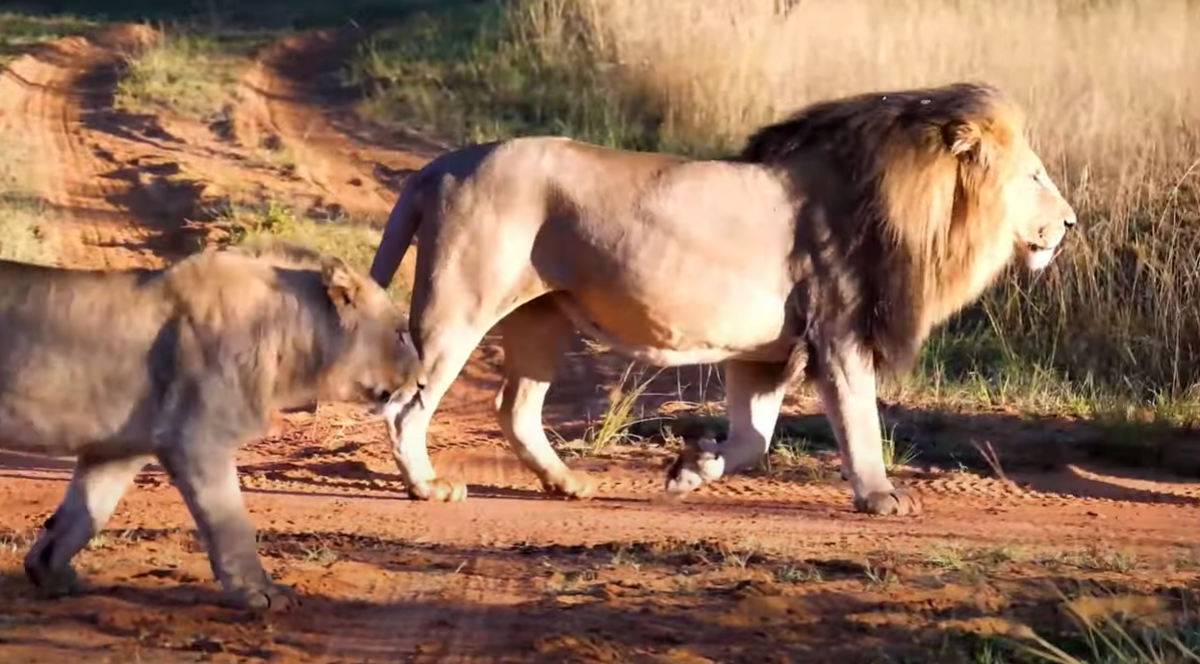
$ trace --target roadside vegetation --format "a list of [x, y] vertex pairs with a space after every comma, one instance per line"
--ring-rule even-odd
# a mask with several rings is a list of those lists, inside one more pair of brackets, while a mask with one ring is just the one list
[[259, 35], [217, 38], [202, 31], [182, 27], [162, 29], [161, 37], [140, 52], [127, 54], [124, 73], [117, 86], [114, 104], [120, 109], [135, 112], [168, 111], [206, 123], [229, 121], [236, 98], [238, 79], [250, 50], [269, 39], [268, 35]]
[[41, 44], [60, 38], [83, 33], [95, 27], [97, 23], [88, 19], [64, 14], [49, 16], [41, 16], [5, 11], [0, 13], [0, 56], [0, 66], [5, 65], [14, 58]]

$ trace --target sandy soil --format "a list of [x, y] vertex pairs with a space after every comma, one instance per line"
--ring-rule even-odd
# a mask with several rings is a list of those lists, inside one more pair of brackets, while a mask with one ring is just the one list
[[[405, 500], [386, 447], [385, 429], [356, 408], [335, 404], [279, 418], [274, 434], [242, 451], [243, 484], [269, 569], [300, 592], [304, 604], [291, 613], [261, 617], [214, 605], [215, 584], [181, 499], [154, 467], [138, 480], [107, 529], [77, 561], [89, 592], [52, 602], [37, 599], [21, 574], [21, 559], [33, 533], [61, 498], [73, 463], [6, 453], [0, 460], [0, 662], [646, 662], [650, 663], [952, 661], [947, 639], [1006, 632], [1012, 621], [1028, 621], [1050, 634], [1065, 627], [1055, 586], [1071, 591], [1093, 581], [1113, 590], [1120, 609], [1152, 617], [1194, 597], [1200, 483], [1105, 467], [1060, 450], [1077, 433], [1074, 422], [1029, 421], [1008, 413], [964, 413], [942, 422], [940, 436], [987, 437], [1025, 455], [1006, 480], [984, 473], [924, 468], [901, 474], [904, 484], [925, 496], [926, 513], [916, 518], [872, 518], [855, 514], [832, 462], [799, 468], [780, 461], [773, 469], [728, 479], [679, 504], [658, 499], [669, 449], [660, 444], [625, 445], [570, 460], [601, 480], [597, 499], [579, 502], [545, 498], [504, 445], [490, 410], [501, 351], [485, 340], [438, 413], [431, 432], [434, 463], [442, 473], [469, 481], [472, 497], [460, 504], [420, 504]], [[119, 267], [157, 264], [186, 250], [187, 224], [203, 201], [236, 182], [360, 214], [385, 215], [404, 176], [433, 152], [364, 125], [309, 82], [348, 44], [340, 33], [314, 32], [274, 44], [246, 71], [232, 132], [219, 132], [175, 118], [128, 114], [111, 108], [120, 52], [154, 37], [144, 30], [126, 27], [53, 43], [13, 62], [0, 78], [0, 130], [33, 137], [42, 161], [42, 196], [62, 215], [65, 258], [72, 267]], [[620, 364], [579, 350], [550, 394], [552, 420], [569, 432], [585, 408], [597, 413]], [[263, 165], [247, 156], [264, 144], [296, 151], [296, 171]], [[695, 382], [695, 369], [663, 374], [661, 398], [696, 397], [694, 388], [672, 389], [678, 379]], [[811, 402], [799, 394], [788, 403], [793, 421], [816, 416]]]

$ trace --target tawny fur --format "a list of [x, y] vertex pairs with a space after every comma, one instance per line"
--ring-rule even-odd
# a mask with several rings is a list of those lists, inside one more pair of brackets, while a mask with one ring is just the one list
[[297, 247], [277, 244], [197, 254], [165, 269], [104, 272], [75, 271], [0, 260], [0, 449], [78, 458], [78, 466], [67, 495], [25, 561], [31, 580], [59, 592], [71, 583], [70, 559], [106, 521], [132, 477], [152, 458], [161, 462], [183, 493], [209, 547], [215, 575], [235, 598], [257, 606], [282, 600], [257, 562], [253, 534], [237, 488], [234, 455], [240, 445], [265, 432], [270, 411], [325, 399], [382, 402], [394, 391], [423, 380], [407, 335], [407, 319], [375, 283], [338, 260]]
[[[896, 491], [884, 473], [875, 399], [876, 375], [908, 369], [932, 328], [978, 296], [1016, 254], [1034, 271], [1048, 265], [1075, 216], [1027, 142], [1021, 109], [988, 85], [956, 84], [937, 88], [868, 94], [815, 104], [753, 135], [738, 158], [697, 162], [670, 155], [612, 150], [561, 138], [533, 137], [467, 147], [442, 156], [411, 177], [393, 210], [370, 274], [387, 285], [414, 236], [419, 244], [411, 314], [413, 335], [429, 381], [420, 391], [394, 395], [388, 414], [396, 460], [414, 498], [451, 500], [466, 494], [434, 473], [424, 445], [429, 416], [479, 340], [498, 321], [505, 345], [505, 382], [497, 402], [500, 425], [513, 448], [550, 491], [581, 497], [590, 491], [588, 479], [568, 469], [546, 441], [541, 425], [541, 406], [567, 335], [580, 329], [624, 356], [661, 367], [720, 361], [725, 366], [730, 434], [717, 455], [726, 473], [754, 464], [765, 451], [787, 386], [803, 373], [814, 379], [839, 443], [857, 509], [880, 514], [916, 512], [916, 499]], [[668, 490], [687, 493], [706, 480], [684, 462], [668, 478]], [[705, 478], [721, 469], [709, 464]]]

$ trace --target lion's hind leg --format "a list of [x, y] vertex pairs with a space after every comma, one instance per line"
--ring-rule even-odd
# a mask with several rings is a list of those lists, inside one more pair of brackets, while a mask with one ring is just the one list
[[706, 439], [697, 442], [698, 449], [688, 449], [669, 467], [666, 485], [667, 492], [676, 495], [686, 494], [720, 477], [754, 465], [766, 454], [788, 385], [787, 364], [731, 360], [725, 362], [726, 405], [729, 422], [729, 436], [722, 445]]
[[511, 447], [524, 464], [538, 476], [546, 492], [576, 498], [586, 498], [595, 491], [595, 483], [587, 474], [571, 470], [556, 453], [545, 434], [543, 423], [544, 401], [574, 326], [548, 298], [543, 297], [523, 305], [504, 318], [500, 325], [503, 337], [505, 379], [496, 398], [497, 414], [500, 426]]
[[81, 454], [65, 496], [53, 515], [46, 521], [41, 533], [24, 560], [25, 575], [45, 596], [52, 597], [73, 592], [76, 582], [76, 576], [71, 564], [72, 559], [107, 523], [128, 486], [149, 461], [150, 456], [140, 456], [115, 458], [96, 458]]
[[280, 610], [289, 608], [296, 602], [289, 588], [274, 583], [262, 566], [257, 553], [256, 530], [245, 507], [237, 476], [236, 447], [225, 440], [207, 439], [185, 435], [178, 444], [160, 452], [159, 458], [182, 496], [196, 524], [199, 535], [206, 547], [213, 572], [223, 589], [237, 606], [258, 610]]

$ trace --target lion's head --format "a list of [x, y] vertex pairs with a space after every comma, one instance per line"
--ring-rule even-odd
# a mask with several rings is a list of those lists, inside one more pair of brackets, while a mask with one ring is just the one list
[[321, 253], [299, 245], [278, 241], [239, 246], [234, 251], [283, 268], [299, 268], [319, 271], [323, 292], [309, 294], [326, 302], [336, 317], [334, 334], [321, 340], [327, 357], [323, 358], [322, 394], [327, 398], [351, 401], [366, 401], [381, 408], [395, 392], [425, 385], [425, 375], [410, 335], [408, 319], [379, 285], [335, 256]]
[[829, 231], [839, 238], [841, 270], [856, 274], [850, 280], [860, 293], [840, 293], [838, 305], [859, 301], [854, 325], [875, 351], [878, 366], [898, 369], [909, 365], [931, 328], [979, 296], [1014, 256], [1030, 270], [1040, 270], [1050, 263], [1076, 217], [1027, 140], [1023, 111], [989, 84], [957, 83], [935, 88], [865, 94], [813, 104], [784, 121], [763, 128], [750, 137], [738, 160], [762, 164], [781, 172], [794, 192], [798, 211], [817, 205], [831, 221]]
[[378, 407], [384, 406], [395, 392], [424, 386], [425, 378], [419, 358], [411, 339], [408, 320], [381, 287], [372, 280], [352, 269], [338, 258], [327, 258], [322, 268], [322, 277], [330, 300], [336, 309], [346, 337], [334, 367], [327, 375], [327, 384], [344, 399], [352, 398], [354, 390]]

